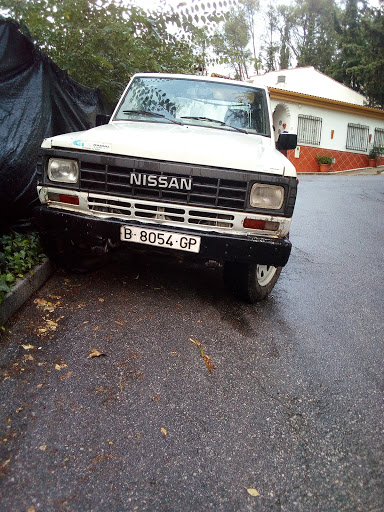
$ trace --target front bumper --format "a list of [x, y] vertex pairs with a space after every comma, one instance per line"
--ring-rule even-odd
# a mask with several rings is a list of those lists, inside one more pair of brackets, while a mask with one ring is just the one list
[[[221, 262], [227, 261], [244, 262], [251, 262], [279, 267], [287, 264], [291, 250], [291, 242], [286, 238], [276, 238], [264, 236], [243, 236], [223, 234], [216, 232], [177, 228], [167, 226], [166, 231], [201, 237], [200, 253], [192, 255], [199, 258]], [[120, 241], [120, 229], [121, 225], [136, 226], [153, 230], [164, 228], [150, 223], [136, 222], [130, 220], [124, 221], [117, 219], [100, 219], [77, 213], [59, 210], [44, 206], [35, 208], [34, 222], [40, 231], [46, 235], [59, 236], [64, 239], [81, 241], [83, 243], [89, 243], [90, 247], [105, 245], [105, 241], [109, 240], [114, 245], [151, 250], [151, 247], [133, 243]], [[156, 250], [164, 251], [171, 250], [156, 247]]]

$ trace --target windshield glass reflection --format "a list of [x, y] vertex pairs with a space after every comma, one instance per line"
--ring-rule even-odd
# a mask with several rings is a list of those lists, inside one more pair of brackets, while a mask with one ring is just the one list
[[264, 90], [251, 87], [244, 87], [229, 83], [225, 84], [208, 81], [201, 81], [186, 79], [158, 77], [138, 77], [133, 80], [113, 120], [146, 121], [161, 123], [175, 122], [179, 124], [196, 125], [218, 129], [235, 130], [258, 135], [270, 136], [270, 129], [266, 99]]

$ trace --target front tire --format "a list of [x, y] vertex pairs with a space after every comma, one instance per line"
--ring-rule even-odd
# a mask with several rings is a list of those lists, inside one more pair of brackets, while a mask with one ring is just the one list
[[277, 267], [252, 263], [244, 263], [226, 262], [224, 266], [224, 271], [223, 276], [226, 287], [234, 296], [248, 303], [254, 303], [262, 300], [267, 297], [275, 285], [281, 273], [282, 267]]

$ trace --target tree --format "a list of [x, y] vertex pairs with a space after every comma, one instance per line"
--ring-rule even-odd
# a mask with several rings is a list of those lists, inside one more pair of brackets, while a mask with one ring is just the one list
[[337, 21], [337, 17], [339, 10], [334, 0], [301, 0], [297, 5], [293, 7], [290, 14], [291, 28], [291, 32], [293, 43], [291, 47], [296, 57], [298, 66], [313, 66], [320, 71], [327, 73], [332, 62], [336, 56], [338, 36], [336, 31]]
[[289, 68], [291, 60], [291, 54], [290, 43], [291, 33], [293, 22], [291, 15], [291, 10], [288, 6], [284, 5], [280, 5], [277, 9], [279, 20], [278, 28], [280, 35], [279, 62], [280, 69], [285, 69]]
[[111, 107], [117, 100], [130, 77], [136, 72], [193, 72], [196, 64], [192, 49], [185, 36], [172, 34], [168, 28], [169, 24], [179, 20], [177, 13], [170, 11], [149, 14], [139, 7], [124, 4], [116, 0], [63, 0], [59, 3], [55, 0], [0, 0], [0, 8], [8, 10], [8, 15], [20, 22], [24, 30], [29, 32], [34, 42], [60, 67], [65, 70], [76, 80], [91, 87], [99, 87], [102, 91], [107, 104]]
[[243, 10], [240, 8], [236, 10], [232, 8], [227, 18], [223, 25], [222, 30], [218, 29], [212, 40], [215, 53], [222, 57], [222, 62], [228, 63], [235, 72], [235, 78], [242, 80], [248, 77], [248, 64], [251, 58], [252, 54], [247, 48], [250, 39], [250, 35], [248, 29], [248, 24]]
[[358, 92], [361, 91], [361, 83], [357, 73], [357, 67], [360, 63], [364, 47], [366, 46], [364, 39], [362, 25], [362, 18], [366, 7], [363, 3], [361, 10], [358, 5], [358, 0], [347, 0], [345, 9], [340, 17], [339, 30], [339, 53], [335, 62], [330, 71], [333, 77]]
[[266, 28], [265, 45], [261, 48], [264, 56], [264, 67], [267, 73], [268, 72], [276, 70], [277, 66], [277, 54], [279, 50], [279, 45], [276, 41], [276, 35], [278, 27], [278, 14], [276, 8], [271, 4], [269, 4], [266, 14]]
[[361, 25], [354, 28], [360, 31], [360, 37], [355, 44], [350, 43], [348, 47], [349, 66], [344, 71], [343, 77], [347, 85], [350, 85], [367, 97], [369, 105], [375, 107], [384, 108], [384, 57], [383, 53], [384, 43], [384, 7], [383, 3], [379, 8], [369, 8], [365, 9], [360, 18]]
[[257, 74], [258, 73], [259, 67], [259, 60], [256, 51], [256, 42], [255, 40], [256, 36], [255, 17], [258, 12], [260, 8], [260, 4], [259, 0], [239, 0], [240, 4], [242, 7], [244, 14], [244, 18], [248, 26], [248, 31], [251, 37], [252, 44], [254, 68]]

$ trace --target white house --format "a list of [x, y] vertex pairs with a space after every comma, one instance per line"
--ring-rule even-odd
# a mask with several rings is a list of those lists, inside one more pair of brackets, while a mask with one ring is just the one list
[[[312, 172], [320, 170], [316, 160], [317, 155], [330, 155], [334, 160], [331, 170], [337, 171], [357, 168], [368, 167], [368, 151], [374, 146], [384, 146], [384, 110], [368, 107], [363, 96], [311, 67], [305, 67], [276, 71], [252, 77], [248, 80], [256, 85], [265, 85], [269, 88], [273, 112], [273, 121], [276, 140], [280, 132], [285, 131], [298, 133], [298, 146], [296, 150], [288, 152], [288, 157], [294, 164], [298, 172]], [[384, 162], [384, 158], [380, 158], [380, 163]]]

